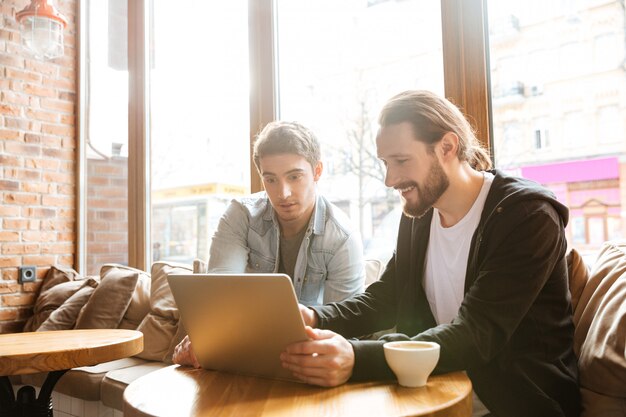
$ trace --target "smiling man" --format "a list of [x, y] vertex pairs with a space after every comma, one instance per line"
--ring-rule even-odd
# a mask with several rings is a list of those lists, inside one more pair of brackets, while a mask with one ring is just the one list
[[[310, 130], [298, 123], [278, 121], [269, 124], [262, 130], [254, 144], [253, 158], [264, 185], [265, 191], [232, 201], [220, 221], [211, 245], [208, 271], [215, 273], [284, 273], [291, 277], [299, 302], [305, 305], [317, 305], [342, 300], [363, 291], [365, 276], [362, 242], [359, 234], [352, 229], [350, 221], [344, 213], [317, 192], [317, 183], [323, 171], [319, 142]], [[189, 339], [185, 338], [177, 347], [173, 359], [175, 363], [199, 366], [191, 348]]]
[[[385, 361], [383, 345], [386, 341], [410, 339], [437, 342], [441, 347], [440, 359], [435, 372], [466, 371], [474, 387], [474, 416], [528, 417], [533, 416], [578, 416], [580, 412], [577, 365], [572, 346], [574, 327], [572, 322], [565, 254], [567, 245], [564, 231], [569, 212], [549, 191], [535, 183], [490, 169], [491, 163], [462, 113], [449, 101], [427, 91], [407, 91], [392, 98], [381, 111], [377, 141], [378, 156], [386, 166], [386, 185], [397, 190], [401, 196], [404, 214], [400, 224], [396, 250], [380, 280], [369, 286], [365, 292], [345, 301], [322, 306], [300, 307], [311, 341], [291, 344], [281, 356], [284, 366], [305, 382], [325, 386], [340, 385], [348, 380], [389, 379], [395, 377]], [[399, 331], [375, 341], [346, 339], [394, 327]]]

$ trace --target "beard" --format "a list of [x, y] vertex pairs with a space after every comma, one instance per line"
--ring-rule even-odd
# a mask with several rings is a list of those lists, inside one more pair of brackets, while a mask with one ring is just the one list
[[417, 202], [413, 203], [404, 200], [403, 211], [407, 216], [419, 218], [423, 217], [428, 211], [449, 187], [449, 179], [443, 170], [437, 159], [433, 158], [433, 165], [423, 185], [413, 182], [409, 182], [402, 184], [399, 188], [405, 188], [410, 186], [414, 186], [417, 192], [418, 198]]

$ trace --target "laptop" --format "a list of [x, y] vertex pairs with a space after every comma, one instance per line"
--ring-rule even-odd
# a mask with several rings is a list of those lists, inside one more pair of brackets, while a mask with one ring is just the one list
[[286, 274], [170, 274], [167, 279], [180, 313], [180, 318], [191, 340], [194, 352], [201, 366], [206, 369], [301, 382], [293, 377], [290, 371], [281, 366], [280, 355], [288, 344], [308, 340], [291, 280]]

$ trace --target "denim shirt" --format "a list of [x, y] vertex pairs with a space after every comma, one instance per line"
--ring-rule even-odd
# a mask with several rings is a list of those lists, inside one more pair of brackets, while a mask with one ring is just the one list
[[[365, 278], [363, 251], [360, 235], [351, 228], [348, 217], [338, 208], [318, 194], [314, 211], [299, 250], [292, 279], [296, 295], [300, 303], [307, 305], [318, 305], [342, 300], [363, 291]], [[247, 197], [232, 200], [221, 219], [212, 240], [208, 269], [211, 273], [276, 273], [279, 266], [279, 255], [280, 229], [275, 213], [265, 192], [260, 192]]]

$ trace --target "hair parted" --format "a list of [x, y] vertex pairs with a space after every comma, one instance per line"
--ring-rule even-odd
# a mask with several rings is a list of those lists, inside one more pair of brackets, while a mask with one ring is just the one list
[[321, 153], [319, 141], [312, 131], [301, 124], [297, 122], [287, 121], [274, 121], [267, 124], [257, 136], [253, 148], [253, 159], [257, 169], [260, 173], [260, 159], [265, 156], [280, 154], [294, 154], [304, 157], [310, 164], [313, 169], [321, 159]]
[[405, 122], [411, 123], [416, 139], [432, 146], [440, 141], [447, 132], [454, 132], [459, 138], [459, 146], [457, 154], [459, 160], [468, 162], [473, 169], [480, 171], [488, 170], [493, 166], [488, 153], [482, 146], [476, 137], [475, 133], [467, 119], [455, 105], [446, 99], [426, 90], [409, 90], [396, 95], [387, 102], [381, 111], [379, 118], [380, 128]]

